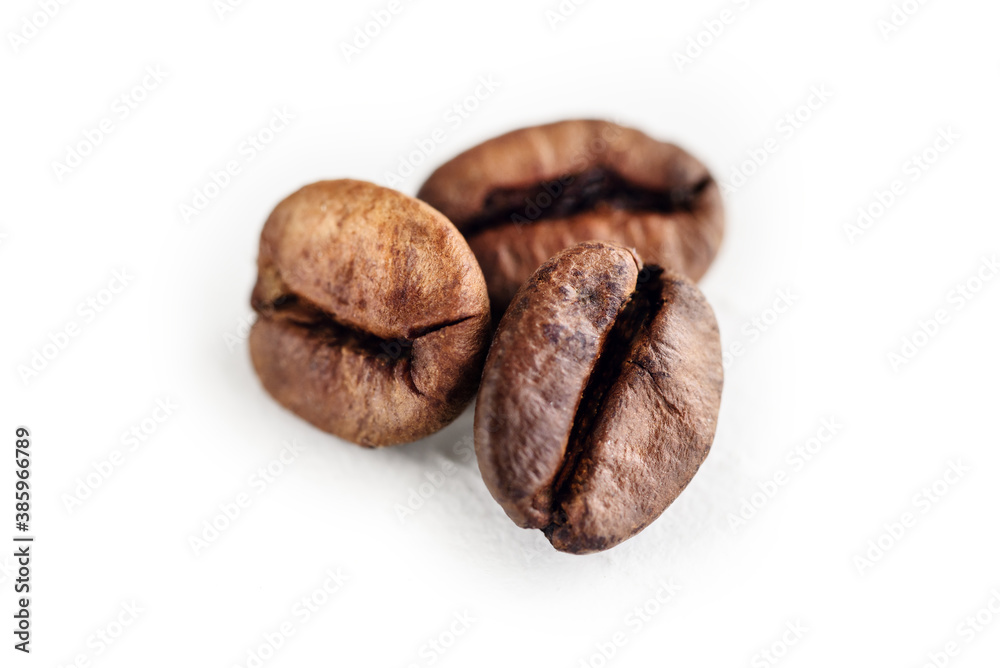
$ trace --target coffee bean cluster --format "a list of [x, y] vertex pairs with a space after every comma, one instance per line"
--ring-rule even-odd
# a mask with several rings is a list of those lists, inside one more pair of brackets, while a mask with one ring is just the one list
[[694, 283], [709, 269], [722, 240], [724, 219], [719, 187], [703, 164], [677, 146], [655, 140], [640, 131], [601, 121], [569, 121], [514, 131], [474, 147], [437, 169], [414, 198], [372, 184], [353, 180], [323, 181], [305, 187], [279, 203], [263, 226], [258, 259], [258, 278], [250, 301], [258, 316], [250, 335], [250, 354], [263, 386], [279, 403], [319, 428], [368, 448], [418, 441], [450, 423], [478, 392], [473, 431], [479, 467], [490, 493], [519, 527], [540, 529], [557, 550], [579, 554], [605, 550], [638, 533], [661, 514], [686, 487], [705, 458], [714, 438], [723, 382], [721, 345], [714, 313]]

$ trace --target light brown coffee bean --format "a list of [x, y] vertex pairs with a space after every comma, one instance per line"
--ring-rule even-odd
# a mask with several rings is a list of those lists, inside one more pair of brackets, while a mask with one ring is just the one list
[[281, 202], [266, 222], [261, 236], [257, 280], [251, 302], [259, 317], [250, 334], [250, 353], [262, 384], [282, 405], [325, 431], [368, 447], [410, 442], [433, 433], [454, 419], [475, 393], [487, 347], [491, 320], [484, 278], [465, 240], [445, 217], [426, 204], [394, 191], [357, 180], [322, 181], [305, 187]]

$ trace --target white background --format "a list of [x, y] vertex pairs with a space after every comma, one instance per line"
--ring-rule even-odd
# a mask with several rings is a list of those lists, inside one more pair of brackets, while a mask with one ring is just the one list
[[[11, 546], [14, 428], [24, 423], [33, 431], [33, 653], [12, 650], [12, 548], [1, 551], [3, 665], [174, 666], [246, 666], [267, 636], [288, 622], [294, 633], [263, 666], [769, 666], [761, 651], [773, 647], [782, 666], [922, 665], [954, 640], [949, 666], [994, 667], [1000, 655], [1000, 613], [973, 634], [964, 620], [1000, 600], [998, 399], [1000, 280], [980, 282], [977, 274], [1000, 249], [997, 209], [999, 5], [985, 0], [928, 1], [889, 36], [878, 25], [894, 12], [890, 0], [703, 2], [592, 0], [552, 26], [553, 2], [406, 1], [388, 26], [349, 62], [341, 47], [387, 2], [248, 1], [221, 16], [210, 0], [155, 4], [108, 0], [67, 3], [25, 43], [12, 43], [39, 9], [31, 0], [10, 0], [3, 5], [0, 273], [4, 302], [2, 334], [2, 541]], [[472, 411], [424, 443], [370, 452], [317, 431], [279, 407], [258, 385], [243, 341], [259, 231], [270, 209], [289, 192], [320, 178], [353, 177], [382, 183], [438, 127], [447, 137], [397, 188], [412, 195], [437, 164], [491, 136], [526, 125], [577, 117], [613, 118], [689, 148], [724, 182], [772, 137], [776, 149], [729, 198], [725, 246], [702, 286], [716, 310], [730, 361], [716, 442], [706, 464], [679, 500], [648, 531], [609, 552], [585, 558], [559, 554], [539, 534], [515, 528], [489, 496], [468, 453]], [[242, 493], [253, 502], [197, 555], [189, 541]], [[188, 223], [180, 211], [232, 159], [241, 171]], [[67, 175], [54, 166], [106, 117], [114, 129]], [[292, 439], [305, 448], [261, 493], [251, 478]], [[277, 107], [295, 119], [249, 161], [240, 144], [265, 127]], [[898, 179], [906, 190], [859, 236], [846, 229]], [[349, 579], [306, 619], [292, 608], [338, 570]], [[458, 125], [445, 114], [475, 92], [481, 77], [493, 77], [500, 86]], [[840, 426], [804, 467], [787, 458], [831, 419]], [[946, 320], [903, 365], [890, 360], [940, 309]], [[166, 77], [123, 119], [121, 101], [157, 65]], [[925, 172], [908, 165], [949, 128], [959, 136]], [[683, 66], [675, 59], [725, 10], [729, 23]], [[81, 503], [66, 502], [117, 451], [119, 465]], [[142, 611], [108, 646], [100, 640], [133, 600]], [[918, 499], [952, 464], [968, 469], [929, 501]], [[401, 520], [399, 510], [429, 478], [422, 506]], [[133, 427], [151, 432], [133, 452], [121, 438]], [[123, 267], [131, 280], [117, 295], [102, 292]], [[178, 405], [162, 424], [151, 421], [158, 399]], [[776, 318], [769, 310], [783, 290], [795, 304]], [[21, 376], [42, 349], [51, 356], [37, 375]], [[914, 519], [897, 538], [881, 536], [907, 513]], [[671, 579], [680, 590], [665, 604], [655, 597]], [[798, 109], [804, 121], [791, 133], [780, 122]], [[833, 96], [804, 110], [815, 86]], [[98, 314], [85, 301], [112, 296]], [[981, 288], [968, 301], [953, 290]]]

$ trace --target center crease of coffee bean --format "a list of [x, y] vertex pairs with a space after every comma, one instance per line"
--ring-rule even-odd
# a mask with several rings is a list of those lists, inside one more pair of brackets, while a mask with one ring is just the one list
[[[556, 180], [519, 188], [493, 190], [485, 199], [482, 212], [464, 226], [463, 231], [466, 236], [492, 228], [508, 224], [529, 224], [547, 220], [571, 217], [579, 213], [605, 208], [617, 210], [666, 214], [693, 211], [700, 195], [712, 181], [708, 176], [693, 184], [664, 190], [651, 190], [628, 182], [614, 171], [600, 166], [572, 176], [567, 186]], [[533, 203], [541, 212], [533, 218], [528, 215], [528, 203]], [[554, 196], [551, 190], [562, 187], [562, 192]], [[546, 199], [552, 202], [547, 206], [540, 205]]]
[[[262, 317], [284, 322], [308, 330], [310, 334], [323, 338], [328, 345], [337, 345], [357, 351], [367, 357], [382, 360], [391, 363], [411, 360], [415, 341], [434, 332], [462, 323], [474, 316], [467, 316], [417, 329], [412, 329], [402, 337], [391, 339], [383, 338], [359, 328], [342, 322], [329, 312], [313, 302], [294, 294], [285, 294], [268, 303], [252, 305]], [[413, 389], [420, 395], [420, 390], [414, 384]]]
[[647, 264], [637, 287], [619, 314], [605, 340], [593, 370], [583, 392], [576, 414], [563, 461], [555, 477], [550, 491], [552, 522], [541, 530], [547, 535], [566, 522], [566, 518], [561, 504], [571, 492], [573, 480], [587, 453], [587, 441], [607, 394], [628, 363], [641, 367], [641, 362], [632, 358], [635, 343], [639, 339], [647, 325], [655, 319], [664, 304], [660, 296], [661, 280], [664, 269]]

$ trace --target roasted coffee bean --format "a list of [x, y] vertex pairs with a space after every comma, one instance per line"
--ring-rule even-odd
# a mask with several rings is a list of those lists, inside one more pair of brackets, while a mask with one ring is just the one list
[[259, 315], [249, 337], [252, 360], [264, 386], [281, 404], [321, 429], [370, 448], [412, 441], [433, 433], [454, 419], [474, 395], [487, 348], [490, 327], [488, 298], [484, 278], [465, 240], [445, 217], [426, 204], [389, 189], [358, 181], [322, 181], [305, 187], [281, 202], [266, 221], [261, 237], [258, 262], [258, 279], [250, 302]]
[[714, 437], [723, 381], [721, 346], [716, 318], [700, 291], [686, 278], [656, 266], [645, 266], [634, 251], [614, 243], [586, 242], [564, 250], [545, 263], [522, 286], [499, 325], [484, 370], [475, 413], [475, 445], [480, 469], [490, 492], [519, 527], [541, 529], [556, 549], [581, 554], [607, 549], [636, 534], [657, 518], [688, 484], [707, 455]]
[[720, 190], [705, 166], [679, 147], [657, 141], [639, 131], [600, 121], [568, 121], [515, 131], [470, 149], [439, 168], [422, 187], [418, 196], [445, 214], [464, 233], [485, 274], [495, 315], [501, 315], [519, 287], [539, 265], [559, 251], [583, 240], [607, 240], [636, 248], [646, 261], [669, 268], [696, 281], [706, 272], [717, 253], [723, 236], [724, 218]]

